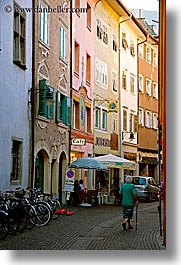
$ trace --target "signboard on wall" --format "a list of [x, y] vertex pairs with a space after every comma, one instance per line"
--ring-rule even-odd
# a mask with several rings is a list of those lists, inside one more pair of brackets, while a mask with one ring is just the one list
[[86, 139], [84, 138], [73, 138], [72, 141], [72, 145], [86, 145]]

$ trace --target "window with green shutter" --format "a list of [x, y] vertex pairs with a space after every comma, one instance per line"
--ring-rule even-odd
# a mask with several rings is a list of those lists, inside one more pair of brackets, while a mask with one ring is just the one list
[[68, 97], [62, 94], [58, 91], [57, 90], [56, 99], [56, 121], [58, 122], [62, 122], [67, 125], [70, 125], [71, 123], [71, 99]]
[[[46, 80], [40, 80], [39, 83], [39, 107], [38, 114], [46, 118], [53, 120], [54, 118], [54, 88], [46, 84]], [[51, 101], [46, 100], [51, 96]]]

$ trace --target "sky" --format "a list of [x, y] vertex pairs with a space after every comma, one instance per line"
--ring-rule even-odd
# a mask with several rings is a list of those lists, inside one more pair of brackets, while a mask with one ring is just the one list
[[129, 9], [141, 9], [154, 11], [158, 11], [159, 7], [159, 1], [157, 0], [122, 0], [123, 4]]

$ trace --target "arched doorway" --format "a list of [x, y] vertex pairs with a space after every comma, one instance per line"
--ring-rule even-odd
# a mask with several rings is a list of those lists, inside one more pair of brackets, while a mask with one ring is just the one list
[[[37, 154], [35, 164], [35, 178], [34, 187], [37, 188], [41, 188], [43, 190], [45, 189], [45, 185], [47, 185], [48, 171], [48, 156], [45, 150], [40, 150]], [[44, 177], [47, 176], [46, 178]]]

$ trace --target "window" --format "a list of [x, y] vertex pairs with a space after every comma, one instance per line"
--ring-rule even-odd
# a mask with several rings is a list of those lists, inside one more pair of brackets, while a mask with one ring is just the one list
[[157, 83], [153, 83], [153, 97], [157, 99], [158, 99], [158, 87]]
[[66, 32], [65, 30], [61, 25], [60, 30], [60, 57], [65, 60], [66, 60]]
[[153, 55], [153, 65], [157, 67], [158, 67], [158, 57], [157, 52], [154, 52]]
[[158, 129], [158, 114], [154, 113], [153, 114], [153, 129]]
[[135, 79], [134, 81], [134, 76], [131, 75], [130, 78], [130, 92], [133, 93], [134, 93], [134, 85]]
[[73, 103], [73, 116], [72, 114], [73, 120], [73, 128], [75, 129], [79, 129], [80, 127], [80, 117], [79, 119], [80, 107], [79, 102], [78, 102], [74, 100]]
[[146, 80], [146, 94], [149, 96], [151, 96], [151, 80], [147, 79]]
[[145, 45], [141, 44], [139, 46], [139, 57], [142, 57], [143, 59], [144, 55], [144, 48], [143, 50], [144, 46]]
[[97, 58], [96, 59], [96, 82], [104, 86], [107, 86], [108, 82], [107, 64], [106, 64]]
[[88, 29], [91, 29], [91, 7], [87, 2], [87, 25]]
[[140, 126], [144, 126], [144, 113], [143, 109], [140, 108], [139, 111], [139, 124]]
[[108, 42], [108, 29], [106, 25], [103, 25], [103, 41], [107, 46]]
[[87, 80], [90, 84], [91, 78], [91, 58], [89, 54], [86, 54], [86, 82]]
[[76, 41], [74, 46], [75, 52], [75, 58], [74, 58], [75, 60], [74, 64], [75, 70], [78, 74], [79, 72], [79, 63], [80, 51], [80, 47], [78, 43]]
[[146, 47], [146, 61], [150, 63], [151, 63], [151, 49], [148, 47]]
[[123, 71], [122, 76], [122, 88], [126, 90], [127, 88], [127, 78], [126, 73], [127, 72]]
[[108, 45], [108, 28], [106, 24], [107, 23], [104, 23], [101, 19], [97, 17], [96, 22], [96, 34], [97, 38], [101, 41], [106, 45]]
[[95, 128], [100, 129], [100, 108], [97, 108], [96, 106], [95, 113]]
[[[15, 63], [24, 69], [26, 69], [25, 63], [26, 63], [26, 22], [26, 14], [23, 12], [20, 13], [16, 12], [16, 8], [15, 7], [14, 9], [14, 27], [13, 46], [13, 62]], [[16, 6], [21, 9], [17, 4], [18, 3], [14, 2], [14, 6], [16, 7]]]
[[[48, 44], [48, 12], [40, 12], [40, 40], [46, 44], [47, 46]], [[43, 10], [45, 10], [45, 6], [42, 4], [41, 3], [40, 8]]]
[[[54, 88], [46, 84], [46, 80], [40, 80], [39, 83], [39, 107], [38, 114], [48, 119], [53, 119], [54, 117]], [[50, 102], [50, 105], [47, 101], [47, 99], [50, 99], [51, 97], [52, 102]]]
[[129, 120], [129, 130], [130, 132], [134, 132], [134, 114], [131, 112], [129, 115], [130, 119]]
[[56, 120], [59, 124], [59, 122], [63, 122], [66, 125], [70, 125], [71, 123], [71, 99], [65, 95], [62, 94], [58, 91], [57, 90], [56, 97]]
[[112, 129], [113, 133], [116, 132], [117, 134], [118, 130], [118, 118], [117, 114], [113, 114], [112, 117]]
[[139, 91], [142, 92], [143, 92], [143, 76], [141, 75], [139, 75]]
[[103, 130], [107, 130], [107, 111], [106, 110], [102, 110], [102, 128]]
[[112, 90], [115, 92], [117, 92], [117, 73], [114, 71], [112, 71]]
[[22, 174], [22, 141], [16, 140], [12, 140], [11, 158], [11, 173], [10, 180], [11, 184], [21, 184]]
[[114, 52], [117, 52], [118, 48], [117, 39], [117, 37], [114, 33], [113, 36], [113, 46], [112, 47]]
[[145, 114], [145, 127], [150, 128], [152, 128], [152, 113], [150, 111], [146, 111]]
[[86, 132], [92, 133], [91, 132], [91, 108], [90, 107], [86, 107], [86, 116], [85, 120], [86, 124]]
[[103, 31], [102, 28], [102, 24], [99, 18], [97, 18], [96, 21], [97, 25], [96, 26], [96, 35], [98, 39], [102, 40]]
[[128, 45], [126, 37], [126, 33], [122, 33], [122, 47], [126, 50], [128, 47]]
[[123, 130], [126, 131], [127, 131], [127, 110], [123, 110]]
[[130, 54], [134, 57], [135, 56], [135, 52], [134, 43], [132, 40], [130, 43]]

